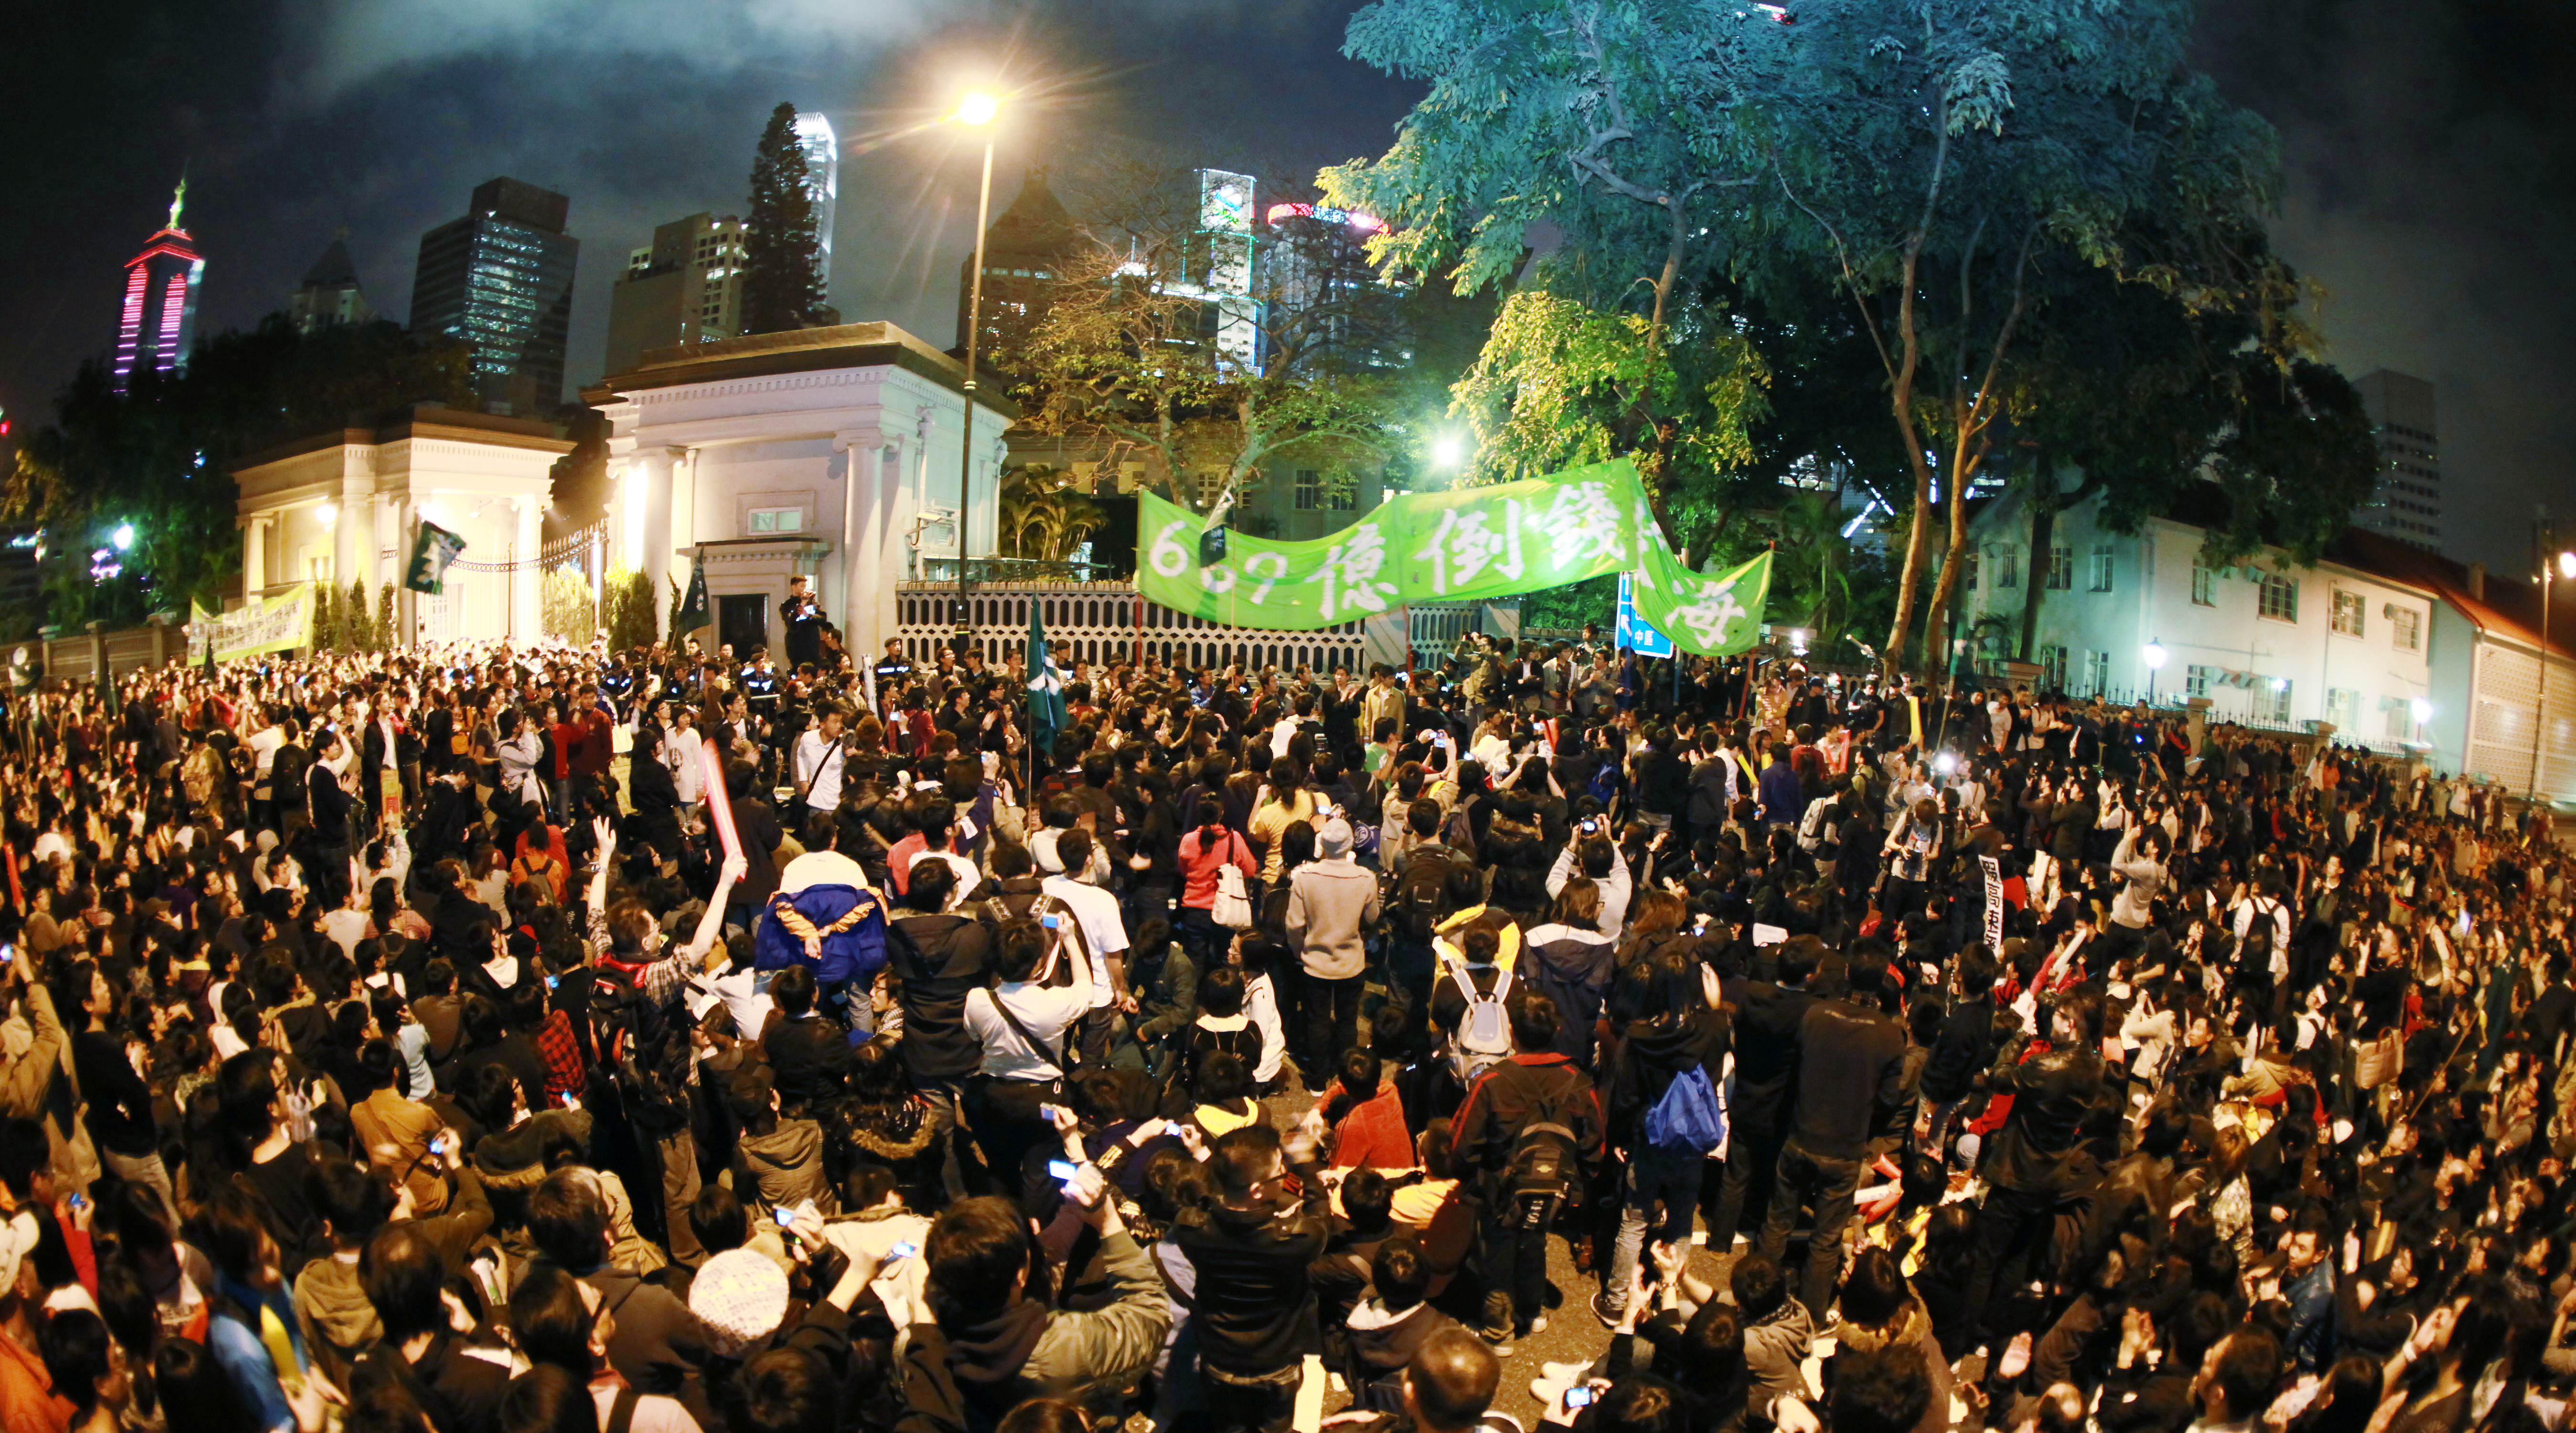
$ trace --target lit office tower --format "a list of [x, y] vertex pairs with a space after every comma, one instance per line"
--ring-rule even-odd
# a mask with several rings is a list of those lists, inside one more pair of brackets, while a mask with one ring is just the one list
[[142, 251], [128, 262], [113, 369], [115, 390], [124, 392], [131, 374], [139, 368], [165, 372], [185, 370], [204, 261], [182, 223], [186, 184], [183, 178], [174, 196], [165, 226], [153, 234]]
[[579, 241], [564, 232], [568, 198], [514, 179], [496, 178], [475, 188], [468, 215], [427, 232], [421, 240], [412, 309], [412, 330], [458, 337], [470, 347], [477, 395], [488, 412], [522, 416], [545, 414], [560, 402]]
[[2434, 384], [2389, 370], [2377, 370], [2356, 381], [2374, 429], [2381, 456], [2379, 478], [2370, 501], [2354, 515], [2355, 526], [2437, 552], [2442, 546], [2442, 485]]
[[800, 113], [795, 122], [795, 132], [806, 159], [808, 183], [817, 233], [819, 262], [828, 301], [837, 192], [838, 147], [836, 135], [827, 117], [820, 113]]
[[741, 334], [746, 227], [738, 217], [701, 213], [655, 227], [653, 244], [632, 249], [626, 269], [611, 290], [605, 374], [632, 372], [644, 352], [669, 346], [710, 342]]

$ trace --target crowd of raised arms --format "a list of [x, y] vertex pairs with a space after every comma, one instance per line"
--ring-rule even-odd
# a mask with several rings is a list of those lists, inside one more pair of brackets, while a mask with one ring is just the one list
[[[1786, 662], [1648, 668], [1588, 643], [1477, 642], [1400, 674], [1057, 660], [1067, 717], [1033, 742], [1024, 663], [752, 653], [466, 647], [165, 669], [23, 697], [0, 732], [0, 1433], [423, 1433], [1279, 1433], [1464, 1433], [1542, 1419], [1586, 1432], [2531, 1433], [2563, 1427], [2576, 1375], [2569, 863], [2539, 816], [2414, 759], [1988, 684], [1829, 682]], [[1597, 1358], [1503, 1371], [1552, 1319]]]

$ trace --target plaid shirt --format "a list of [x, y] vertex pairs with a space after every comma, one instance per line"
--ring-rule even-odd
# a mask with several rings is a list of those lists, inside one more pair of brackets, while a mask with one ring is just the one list
[[558, 1008], [550, 1012], [546, 1021], [534, 1037], [534, 1043], [546, 1066], [546, 1086], [549, 1095], [579, 1095], [584, 1085], [584, 1065], [578, 1042], [566, 1012]]

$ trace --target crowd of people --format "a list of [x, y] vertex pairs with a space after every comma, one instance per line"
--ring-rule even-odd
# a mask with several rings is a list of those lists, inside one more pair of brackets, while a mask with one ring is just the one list
[[[0, 751], [0, 1426], [12, 1433], [837, 1433], [1501, 1429], [1520, 1394], [1581, 1432], [2530, 1433], [2561, 1427], [2576, 1372], [2567, 1157], [2576, 1150], [2566, 863], [2544, 816], [2413, 759], [1971, 680], [1949, 689], [1733, 661], [1656, 674], [1595, 641], [1467, 644], [1445, 664], [1325, 673], [1053, 659], [1064, 715], [1035, 731], [1020, 657], [848, 662], [830, 631], [783, 669], [765, 652], [474, 647], [167, 668], [23, 698]], [[1524, 1340], [1571, 1319], [1596, 1357], [1504, 1372]]]

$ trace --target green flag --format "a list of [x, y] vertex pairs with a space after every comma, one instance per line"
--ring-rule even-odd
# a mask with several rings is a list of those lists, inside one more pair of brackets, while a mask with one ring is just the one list
[[1027, 671], [1028, 717], [1033, 751], [1041, 762], [1049, 760], [1054, 736], [1068, 724], [1069, 714], [1063, 694], [1064, 674], [1055, 667], [1044, 634], [1039, 601], [1030, 602], [1030, 622], [1026, 659]]
[[1767, 552], [1722, 573], [1700, 573], [1687, 568], [1666, 549], [1659, 537], [1650, 537], [1644, 545], [1645, 561], [1634, 582], [1633, 600], [1636, 614], [1668, 637], [1683, 654], [1721, 657], [1744, 651], [1759, 642], [1771, 575], [1772, 554]]
[[405, 589], [430, 595], [443, 595], [443, 573], [467, 545], [460, 536], [424, 519], [418, 523], [418, 531], [404, 580]]
[[709, 596], [705, 577], [703, 553], [694, 556], [690, 577], [673, 634], [675, 642], [681, 634], [709, 625], [711, 621]]

